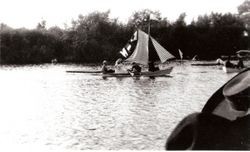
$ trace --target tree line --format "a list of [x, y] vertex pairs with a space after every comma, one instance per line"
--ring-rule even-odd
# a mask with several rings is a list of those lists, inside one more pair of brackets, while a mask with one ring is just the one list
[[152, 14], [157, 18], [157, 21], [150, 21], [151, 27], [150, 35], [156, 39], [161, 45], [178, 58], [178, 48], [183, 52], [184, 58], [189, 59], [196, 55], [201, 59], [210, 60], [215, 59], [223, 55], [232, 55], [239, 50], [248, 48], [250, 39], [245, 33], [250, 32], [243, 19], [238, 15], [228, 13], [224, 14], [218, 13], [212, 13], [208, 15], [199, 16], [197, 20], [187, 24], [185, 21], [186, 13], [181, 14], [177, 20], [173, 22], [168, 21], [167, 18], [163, 18], [159, 12], [145, 9], [134, 13], [126, 24], [120, 22], [117, 18], [113, 19], [109, 17], [110, 11], [102, 12], [93, 12], [85, 16], [79, 15], [77, 19], [72, 21], [71, 26], [64, 29], [57, 27], [46, 28], [46, 21], [39, 22], [36, 29], [14, 29], [5, 24], [1, 24], [0, 42], [1, 56], [1, 62], [7, 64], [32, 64], [49, 63], [52, 59], [56, 59], [61, 63], [98, 63], [105, 59], [110, 61], [114, 61], [120, 56], [119, 52], [131, 37], [136, 29], [139, 28], [147, 32], [149, 20], [149, 15]]

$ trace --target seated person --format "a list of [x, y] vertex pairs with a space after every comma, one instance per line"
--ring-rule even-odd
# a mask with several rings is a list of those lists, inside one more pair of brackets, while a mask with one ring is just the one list
[[127, 71], [131, 72], [132, 72], [132, 73], [137, 75], [140, 74], [141, 70], [141, 68], [137, 63], [133, 62], [132, 64], [132, 68]]
[[235, 65], [234, 64], [230, 62], [230, 56], [228, 56], [228, 58], [225, 63], [225, 67], [234, 68], [235, 68]]
[[148, 71], [154, 72], [155, 71], [159, 71], [159, 67], [155, 67], [154, 62], [149, 62], [148, 65]]
[[113, 69], [109, 69], [107, 66], [107, 61], [105, 60], [104, 59], [103, 64], [101, 70], [103, 74], [110, 73], [114, 73], [114, 70]]
[[244, 64], [242, 58], [239, 57], [238, 60], [237, 68], [244, 68]]
[[219, 57], [216, 61], [217, 64], [219, 65], [223, 65], [224, 63], [224, 61]]
[[201, 113], [195, 113], [188, 116], [180, 122], [171, 134], [167, 141], [166, 146], [167, 150], [250, 150], [250, 85], [250, 69], [246, 69], [240, 73], [230, 80], [223, 86], [209, 99], [207, 103], [203, 109]]

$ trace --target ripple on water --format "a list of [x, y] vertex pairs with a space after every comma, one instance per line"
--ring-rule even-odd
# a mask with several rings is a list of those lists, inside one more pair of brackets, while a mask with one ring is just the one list
[[81, 65], [59, 65], [25, 66], [14, 67], [8, 66], [0, 69], [0, 88], [1, 96], [4, 101], [0, 103], [0, 115], [2, 122], [0, 133], [0, 142], [7, 145], [39, 145], [39, 147], [50, 147], [56, 149], [85, 150], [163, 150], [167, 138], [179, 121], [188, 114], [195, 112], [200, 111], [209, 97], [223, 84], [235, 74], [226, 74], [218, 67], [192, 67], [189, 62], [184, 64], [172, 64], [175, 66], [172, 73], [173, 78], [165, 77], [152, 79], [146, 78], [135, 79], [127, 78], [122, 79], [110, 78], [104, 80], [100, 77], [86, 74], [74, 74], [66, 73], [65, 70], [76, 69], [96, 69], [96, 67], [85, 66]]

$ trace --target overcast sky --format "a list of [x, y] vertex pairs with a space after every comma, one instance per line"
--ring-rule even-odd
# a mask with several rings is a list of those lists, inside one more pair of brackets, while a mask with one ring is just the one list
[[0, 23], [4, 23], [14, 28], [26, 27], [27, 28], [35, 28], [38, 22], [42, 20], [47, 20], [47, 27], [55, 26], [55, 25], [59, 26], [63, 28], [65, 23], [70, 25], [72, 19], [77, 19], [79, 14], [85, 15], [89, 13], [94, 11], [98, 11], [103, 12], [109, 10], [111, 11], [110, 18], [116, 18], [118, 17], [120, 21], [125, 22], [131, 16], [133, 12], [138, 11], [144, 9], [149, 9], [161, 12], [162, 17], [166, 17], [171, 21], [175, 21], [181, 13], [185, 12], [187, 16], [186, 17], [186, 21], [189, 23], [192, 19], [196, 19], [198, 15], [210, 14], [211, 12], [226, 13], [230, 12], [233, 13], [237, 13], [237, 7], [245, 1], [243, 0], [0, 0]]

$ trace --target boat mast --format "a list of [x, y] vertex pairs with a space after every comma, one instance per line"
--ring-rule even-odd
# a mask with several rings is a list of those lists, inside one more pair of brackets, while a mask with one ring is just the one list
[[[151, 25], [150, 24], [151, 24], [151, 21], [150, 21], [150, 16], [152, 16], [149, 14], [149, 17], [148, 17], [148, 46], [147, 47], [148, 47], [148, 56], [149, 56], [150, 30], [152, 29], [150, 27]], [[149, 59], [148, 59], [148, 62], [149, 62]], [[148, 57], [149, 58], [149, 57]]]
[[0, 65], [2, 63], [1, 56], [1, 43], [2, 31], [2, 23], [0, 23]]
[[150, 23], [151, 25], [150, 19], [150, 15], [149, 13], [148, 22], [148, 43], [150, 39], [150, 25], [151, 27]]

